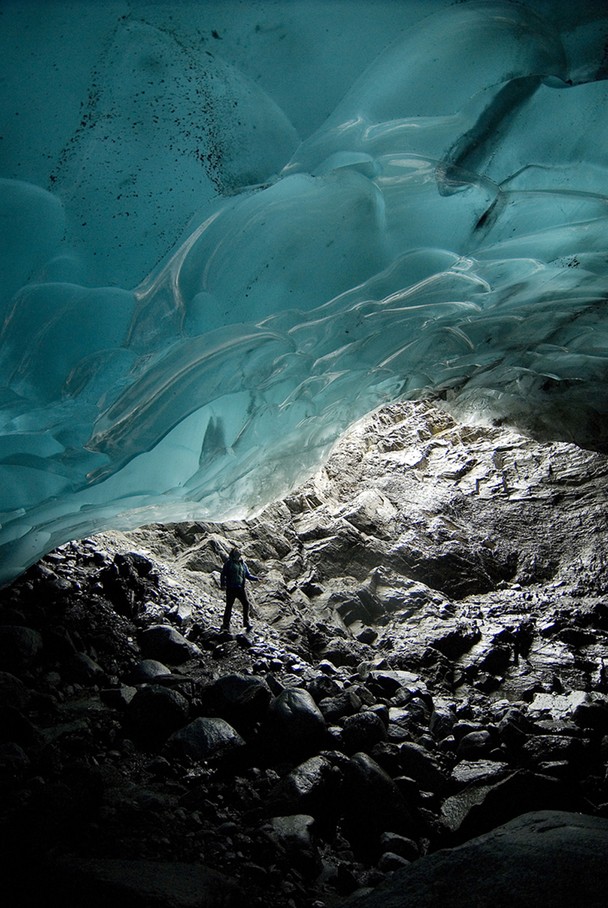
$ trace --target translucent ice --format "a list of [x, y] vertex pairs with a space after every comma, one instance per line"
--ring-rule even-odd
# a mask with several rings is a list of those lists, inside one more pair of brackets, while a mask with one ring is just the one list
[[[608, 21], [599, 4], [517, 3], [349, 4], [348, 17], [334, 23], [327, 9], [316, 33], [327, 35], [312, 54], [310, 22], [323, 15], [315, 2], [253, 4], [234, 26], [238, 3], [207, 3], [199, 16], [168, 17], [154, 4], [141, 3], [141, 16], [116, 16], [116, 5], [98, 4], [92, 19], [62, 21], [72, 38], [73, 79], [64, 79], [42, 137], [29, 95], [27, 125], [0, 155], [2, 161], [0, 295], [0, 582], [5, 582], [57, 544], [102, 528], [190, 518], [224, 519], [254, 512], [314, 470], [349, 424], [382, 403], [404, 397], [433, 396], [469, 419], [506, 421], [540, 437], [565, 439], [608, 450], [608, 326], [606, 303], [608, 203], [608, 71], [601, 58]], [[6, 73], [20, 72], [14, 37], [31, 25], [33, 3], [6, 7]], [[301, 99], [318, 92], [339, 102], [324, 122], [290, 105], [284, 82], [292, 78], [291, 95]], [[328, 66], [335, 34], [348, 27], [353, 50]], [[380, 53], [358, 74], [356, 62], [368, 38]], [[341, 101], [334, 91], [339, 72], [356, 75]], [[262, 48], [283, 66], [257, 60], [251, 48]], [[226, 51], [215, 20], [226, 22]], [[286, 38], [292, 55], [276, 50]]]

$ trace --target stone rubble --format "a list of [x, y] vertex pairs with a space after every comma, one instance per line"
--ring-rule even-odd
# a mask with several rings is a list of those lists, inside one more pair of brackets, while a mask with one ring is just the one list
[[[425, 403], [381, 410], [357, 427], [310, 483], [250, 522], [149, 527], [130, 534], [110, 533], [62, 546], [0, 593], [0, 823], [2, 852], [22, 905], [42, 905], [48, 891], [65, 906], [141, 904], [162, 908], [204, 905], [316, 908], [369, 904], [378, 885], [386, 892], [433, 859], [536, 810], [575, 812], [603, 831], [608, 813], [608, 680], [606, 673], [608, 618], [604, 556], [608, 519], [604, 513], [608, 460], [568, 445], [539, 445], [503, 430], [461, 426]], [[235, 608], [232, 635], [220, 631], [223, 604], [218, 581], [222, 562], [232, 544], [240, 545], [260, 583], [251, 587], [255, 630], [243, 634]]]

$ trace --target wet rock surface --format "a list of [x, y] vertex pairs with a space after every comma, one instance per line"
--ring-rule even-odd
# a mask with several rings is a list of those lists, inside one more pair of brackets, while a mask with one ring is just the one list
[[[464, 863], [504, 847], [521, 866], [520, 888], [536, 870], [521, 859], [526, 837], [541, 841], [539, 813], [500, 834], [496, 828], [533, 811], [560, 811], [559, 828], [571, 828], [569, 816], [603, 836], [608, 816], [608, 678], [606, 674], [608, 615], [604, 561], [608, 523], [604, 510], [608, 472], [606, 457], [562, 444], [541, 446], [504, 430], [457, 426], [441, 411], [419, 403], [380, 411], [359, 426], [311, 482], [252, 521], [145, 528], [127, 535], [107, 534], [62, 546], [0, 593], [0, 828], [2, 853], [24, 905], [44, 905], [49, 891], [64, 904], [276, 906], [280, 908], [333, 908], [361, 895], [353, 904], [406, 906], [407, 881], [463, 872]], [[237, 601], [230, 635], [220, 630], [223, 602], [218, 579], [224, 556], [236, 543], [260, 581], [251, 587], [254, 630], [243, 633]], [[588, 853], [579, 859], [588, 876], [597, 858]], [[441, 903], [459, 905], [447, 887]]]

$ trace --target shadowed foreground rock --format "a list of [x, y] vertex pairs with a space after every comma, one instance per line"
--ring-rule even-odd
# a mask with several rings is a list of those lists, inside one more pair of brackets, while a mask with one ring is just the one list
[[51, 881], [55, 895], [66, 908], [86, 905], [90, 908], [103, 908], [110, 904], [116, 908], [158, 908], [170, 905], [174, 908], [238, 908], [243, 905], [244, 894], [234, 882], [219, 874], [200, 866], [176, 862], [166, 863], [147, 861], [107, 860], [66, 861], [55, 868]]
[[588, 908], [605, 908], [608, 888], [608, 820], [558, 811], [542, 811], [524, 815], [457, 848], [437, 852], [418, 861], [409, 868], [397, 872], [371, 895], [352, 901], [360, 908], [459, 908], [528, 908], [533, 905], [561, 908], [584, 905]]

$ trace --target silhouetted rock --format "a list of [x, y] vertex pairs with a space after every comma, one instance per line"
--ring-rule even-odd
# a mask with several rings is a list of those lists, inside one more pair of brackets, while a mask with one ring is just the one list
[[64, 661], [62, 665], [62, 673], [67, 680], [82, 684], [102, 684], [106, 678], [106, 674], [101, 666], [93, 659], [85, 653], [75, 652], [68, 656]]
[[402, 773], [414, 779], [423, 790], [438, 791], [442, 790], [446, 782], [446, 775], [439, 765], [435, 757], [419, 744], [412, 742], [405, 742], [399, 746], [399, 756]]
[[238, 729], [250, 729], [264, 718], [273, 695], [268, 685], [263, 679], [249, 675], [243, 675], [234, 673], [220, 677], [211, 685], [202, 690], [199, 696], [200, 703], [199, 708], [203, 714], [222, 717]]
[[325, 720], [310, 694], [302, 688], [291, 688], [285, 690], [272, 700], [268, 709], [264, 732], [266, 746], [269, 753], [275, 752], [280, 755], [303, 756], [310, 755], [322, 747], [326, 739], [326, 725]]
[[345, 767], [342, 800], [343, 831], [351, 844], [356, 854], [368, 860], [378, 856], [380, 851], [380, 838], [383, 832], [394, 832], [409, 836], [416, 836], [418, 831], [414, 817], [401, 792], [389, 775], [368, 754], [358, 753], [353, 756]]
[[161, 744], [175, 731], [184, 725], [187, 720], [189, 709], [188, 701], [178, 692], [158, 685], [152, 685], [139, 689], [129, 704], [125, 714], [125, 726], [129, 734], [146, 745], [156, 746]]
[[18, 678], [14, 675], [5, 671], [0, 671], [0, 705], [4, 705], [11, 706], [18, 709], [22, 709], [27, 706], [31, 698], [31, 693], [27, 686]]
[[357, 900], [357, 908], [435, 908], [439, 905], [449, 908], [470, 908], [474, 905], [496, 908], [528, 908], [533, 905], [567, 908], [580, 904], [590, 908], [603, 908], [608, 880], [608, 864], [605, 859], [608, 842], [608, 820], [571, 813], [546, 811], [526, 814], [457, 848], [443, 850], [425, 857], [393, 875], [372, 894]]
[[35, 665], [40, 658], [43, 647], [43, 641], [40, 632], [28, 626], [12, 625], [0, 625], [0, 667], [3, 671], [19, 673]]

